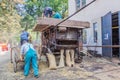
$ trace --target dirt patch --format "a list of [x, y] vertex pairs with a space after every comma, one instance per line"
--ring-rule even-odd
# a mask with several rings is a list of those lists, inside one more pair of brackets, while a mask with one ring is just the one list
[[91, 72], [94, 71], [100, 70], [104, 68], [102, 67], [97, 66], [95, 67], [84, 67], [85, 70], [86, 68], [86, 70]]
[[[118, 80], [120, 79], [119, 74], [120, 76], [120, 66], [115, 65], [111, 62], [110, 62], [107, 60], [103, 58], [97, 59], [99, 58], [86, 58], [86, 59], [84, 58], [83, 62], [80, 64], [75, 64], [74, 67], [69, 67], [59, 68], [56, 70], [49, 70], [48, 65], [49, 64], [44, 61], [40, 61], [39, 66], [40, 77], [36, 80]], [[0, 74], [1, 80], [35, 80], [34, 76], [33, 75], [33, 71], [31, 67], [31, 69], [28, 77], [26, 79], [23, 74], [23, 69], [20, 68], [20, 64], [18, 64], [18, 69], [17, 73], [14, 73], [13, 68], [13, 64], [9, 63], [8, 63], [4, 66], [0, 66]], [[80, 66], [82, 65], [83, 67], [81, 68]], [[102, 59], [104, 60], [101, 60]], [[102, 76], [104, 77], [101, 77]]]
[[68, 77], [66, 78], [70, 79], [83, 78], [83, 79], [89, 77], [89, 76], [93, 76], [93, 73], [89, 72], [79, 68], [73, 68], [75, 67], [71, 68], [66, 68], [60, 69], [62, 70], [58, 73], [61, 74], [63, 76]]

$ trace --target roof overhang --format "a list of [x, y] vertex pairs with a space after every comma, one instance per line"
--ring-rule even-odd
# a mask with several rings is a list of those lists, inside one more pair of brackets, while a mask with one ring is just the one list
[[[60, 23], [63, 19], [47, 18], [39, 18], [37, 21], [37, 23], [33, 29], [35, 31], [40, 31], [41, 32], [49, 28], [50, 27], [55, 27], [56, 25], [56, 24]], [[57, 26], [65, 27], [78, 28], [89, 28], [90, 27], [90, 23], [88, 22], [79, 21], [71, 20], [67, 20], [62, 23]]]

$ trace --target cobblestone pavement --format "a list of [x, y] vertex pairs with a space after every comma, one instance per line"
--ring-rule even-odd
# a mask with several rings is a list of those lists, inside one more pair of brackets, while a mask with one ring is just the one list
[[56, 70], [49, 70], [46, 64], [47, 63], [41, 62], [40, 61], [40, 65], [39, 69], [40, 73], [40, 77], [37, 79], [34, 78], [33, 75], [33, 71], [31, 70], [29, 75], [28, 77], [24, 77], [23, 75], [23, 71], [20, 66], [22, 64], [18, 64], [18, 69], [17, 73], [14, 73], [13, 69], [13, 65], [11, 64], [9, 60], [5, 61], [3, 65], [0, 65], [0, 80], [116, 80], [120, 80], [120, 66], [117, 64], [119, 61], [115, 59], [112, 60], [112, 62], [106, 59], [102, 58], [94, 58], [84, 57], [83, 62], [80, 64], [75, 64], [75, 66], [73, 67], [68, 67], [60, 68]]

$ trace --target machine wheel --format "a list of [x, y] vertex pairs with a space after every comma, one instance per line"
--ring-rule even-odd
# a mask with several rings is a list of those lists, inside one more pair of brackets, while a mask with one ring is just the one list
[[13, 69], [16, 74], [17, 71], [17, 57], [16, 53], [14, 53], [13, 62]]
[[13, 50], [12, 52], [13, 49], [11, 47], [10, 54], [10, 60], [12, 64], [13, 62]]
[[13, 62], [13, 66], [15, 74], [17, 71], [17, 66], [16, 62]]

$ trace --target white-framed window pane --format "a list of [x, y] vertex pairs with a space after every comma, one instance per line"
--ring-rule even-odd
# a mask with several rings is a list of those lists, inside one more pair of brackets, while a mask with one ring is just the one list
[[82, 0], [82, 6], [85, 6], [86, 4], [86, 0]]
[[81, 0], [75, 0], [76, 4], [76, 9], [77, 11], [80, 7], [80, 4]]
[[98, 29], [97, 31], [98, 25], [97, 27], [97, 22], [93, 23], [93, 32], [94, 38], [94, 42], [97, 43], [98, 37]]

